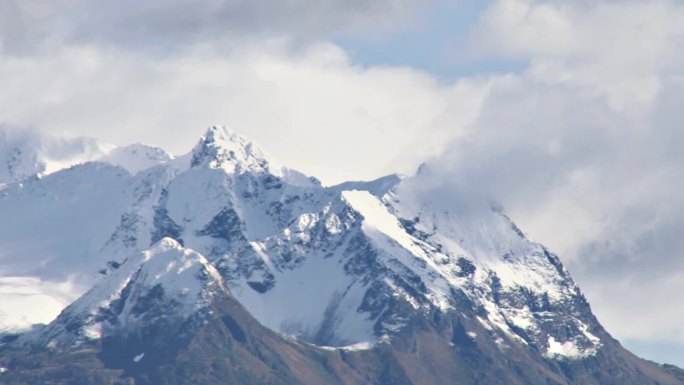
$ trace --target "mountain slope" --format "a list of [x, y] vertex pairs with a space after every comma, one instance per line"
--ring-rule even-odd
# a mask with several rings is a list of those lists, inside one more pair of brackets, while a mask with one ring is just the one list
[[[232, 298], [219, 275], [203, 256], [165, 237], [149, 250], [130, 257], [86, 294], [63, 311], [53, 323], [22, 336], [3, 352], [2, 358], [13, 357], [5, 363], [2, 381], [7, 384], [23, 383], [104, 384], [124, 383], [153, 384], [196, 383], [285, 384], [301, 383], [296, 377], [305, 375], [310, 383], [336, 383], [334, 374], [328, 374], [317, 360], [329, 353], [314, 351], [302, 344], [285, 340], [261, 326]], [[310, 369], [301, 364], [307, 361]], [[289, 367], [297, 369], [296, 375]]]
[[[122, 152], [143, 153], [150, 163], [135, 162], [135, 174], [108, 163], [88, 163], [6, 188], [0, 196], [0, 213], [11, 219], [0, 225], [0, 268], [13, 274], [65, 287], [61, 301], [86, 293], [46, 328], [38, 328], [7, 346], [0, 358], [21, 361], [26, 349], [44, 352], [47, 367], [55, 363], [54, 352], [83, 352], [83, 343], [93, 350], [86, 366], [73, 369], [158, 383], [187, 383], [187, 373], [161, 374], [159, 368], [202, 367], [196, 373], [213, 373], [202, 360], [217, 360], [216, 376], [206, 383], [234, 374], [238, 363], [250, 373], [238, 378], [243, 382], [288, 378], [284, 383], [413, 384], [444, 384], [455, 378], [462, 384], [683, 384], [677, 373], [631, 356], [606, 332], [591, 312], [590, 306], [557, 257], [542, 246], [527, 239], [499, 207], [468, 197], [441, 196], [422, 175], [409, 178], [390, 176], [371, 182], [353, 182], [331, 187], [281, 165], [254, 144], [225, 128], [212, 127], [189, 154], [175, 159], [133, 147]], [[208, 278], [195, 287], [187, 304], [178, 296], [186, 287], [177, 280], [164, 281], [162, 293], [177, 293], [157, 304], [153, 284], [186, 263], [203, 271]], [[208, 281], [217, 299], [196, 301]], [[237, 340], [240, 347], [239, 361], [225, 360], [237, 353], [227, 348]], [[156, 362], [143, 372], [136, 372], [140, 362]], [[30, 370], [16, 364], [9, 372]], [[175, 258], [156, 257], [169, 251]], [[151, 351], [166, 352], [157, 359]]]

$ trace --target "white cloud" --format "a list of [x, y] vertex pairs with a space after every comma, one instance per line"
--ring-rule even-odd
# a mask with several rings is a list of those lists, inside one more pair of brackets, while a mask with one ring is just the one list
[[480, 21], [473, 32], [474, 37], [477, 41], [477, 46], [472, 47], [481, 55], [495, 54], [501, 56], [520, 58], [528, 58], [532, 55], [563, 55], [575, 50], [580, 46], [575, 31], [576, 26], [568, 12], [573, 8], [531, 0], [506, 0], [496, 2], [481, 15]]
[[268, 41], [227, 55], [207, 48], [159, 59], [136, 54], [91, 47], [68, 47], [50, 55], [13, 57], [0, 62], [0, 83], [4, 84], [0, 98], [0, 121], [52, 131], [86, 135], [121, 144], [134, 140], [161, 146], [177, 153], [188, 151], [209, 124], [228, 124], [252, 138], [291, 166], [333, 182], [356, 178], [372, 178], [394, 171], [412, 172], [421, 161], [440, 150], [444, 142], [476, 116], [479, 102], [484, 93], [479, 84], [486, 81], [470, 80], [447, 86], [438, 84], [432, 77], [414, 69], [381, 67], [361, 68], [350, 63], [345, 52], [333, 44], [322, 42], [309, 45], [293, 54], [287, 41]]
[[680, 3], [671, 1], [589, 1], [571, 2], [528, 0], [500, 0], [486, 11], [473, 34], [473, 49], [480, 54], [530, 60], [530, 73], [547, 82], [582, 87], [585, 92], [606, 96], [616, 108], [633, 108], [635, 103], [648, 102], [657, 92], [659, 77], [684, 64], [684, 53], [679, 49], [684, 41], [684, 8]]
[[498, 0], [485, 12], [470, 39], [480, 55], [506, 59], [527, 60], [530, 66], [522, 73], [496, 79], [473, 126], [437, 164], [444, 169], [443, 179], [462, 190], [495, 196], [533, 237], [557, 250], [572, 270], [607, 328], [620, 338], [684, 340], [684, 327], [679, 320], [684, 311], [684, 299], [672, 294], [684, 291], [679, 272], [684, 271], [684, 241], [680, 240], [684, 221], [683, 175], [684, 153], [680, 148], [684, 138], [683, 121], [684, 84], [681, 77], [684, 56], [678, 48], [684, 37], [684, 4], [666, 1], [641, 2], [585, 1], [573, 3], [556, 1]]

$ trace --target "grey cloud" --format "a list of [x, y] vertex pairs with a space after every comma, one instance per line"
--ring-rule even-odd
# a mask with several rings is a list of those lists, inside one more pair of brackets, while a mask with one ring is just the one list
[[684, 243], [680, 234], [684, 226], [684, 178], [683, 123], [684, 83], [681, 76], [684, 58], [676, 47], [683, 37], [684, 8], [675, 1], [639, 2], [590, 1], [580, 5], [541, 0], [499, 0], [484, 15], [473, 36], [488, 56], [525, 58], [530, 64], [523, 74], [500, 77], [487, 98], [479, 117], [465, 136], [453, 143], [441, 159], [432, 163], [432, 169], [442, 170], [441, 179], [450, 181], [443, 188], [499, 200], [524, 230], [559, 253], [584, 289], [603, 323], [620, 338], [684, 341], [684, 329], [680, 322], [684, 307], [684, 258]]
[[[589, 95], [580, 88], [540, 82], [528, 74], [512, 79], [502, 79], [486, 100], [479, 118], [464, 138], [454, 142], [445, 156], [431, 163], [431, 169], [438, 170], [437, 179], [445, 182], [439, 187], [460, 194], [498, 199], [525, 230], [560, 253], [592, 301], [609, 328], [621, 336], [639, 337], [639, 333], [651, 333], [661, 338], [676, 337], [684, 341], [684, 327], [656, 312], [634, 310], [673, 306], [681, 313], [684, 303], [662, 294], [663, 281], [679, 282], [676, 278], [684, 269], [684, 197], [681, 193], [684, 186], [684, 153], [682, 149], [684, 111], [678, 107], [684, 104], [684, 84], [676, 78], [663, 76], [659, 92], [652, 102], [632, 110], [615, 109], [606, 98]], [[619, 321], [627, 317], [641, 323], [639, 327]], [[682, 292], [684, 282], [666, 287]]]
[[288, 36], [305, 39], [322, 36], [356, 26], [390, 25], [408, 11], [416, 2], [409, 0], [392, 1], [388, 0], [353, 1], [329, 0], [310, 2], [301, 0], [263, 1], [233, 0], [196, 1], [184, 0], [151, 0], [142, 2], [133, 0], [109, 1], [83, 0], [8, 0], [0, 3], [0, 36], [3, 50], [8, 53], [25, 53], [54, 44], [72, 43], [89, 44], [108, 44], [126, 48], [142, 48], [146, 50], [161, 50], [193, 44], [222, 41], [227, 44], [244, 44], [244, 39], [261, 36]]

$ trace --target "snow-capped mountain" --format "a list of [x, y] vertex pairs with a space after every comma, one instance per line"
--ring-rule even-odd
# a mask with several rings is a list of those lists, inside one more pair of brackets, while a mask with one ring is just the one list
[[[15, 342], [50, 349], [73, 349], [132, 334], [140, 335], [150, 325], [177, 331], [166, 320], [204, 319], [208, 325], [224, 311], [213, 307], [215, 294], [225, 301], [238, 301], [248, 313], [240, 330], [253, 318], [285, 339], [268, 342], [306, 353], [299, 364], [287, 361], [288, 368], [315, 367], [333, 377], [330, 383], [415, 383], [440, 384], [455, 375], [464, 383], [603, 384], [683, 383], [676, 374], [629, 355], [598, 323], [588, 304], [556, 255], [526, 237], [499, 207], [476, 199], [465, 202], [459, 197], [438, 197], [426, 187], [425, 174], [407, 178], [393, 175], [369, 182], [350, 182], [330, 187], [280, 164], [252, 142], [222, 127], [211, 127], [188, 155], [174, 158], [160, 150], [137, 146], [109, 150], [107, 156], [38, 178], [8, 184], [0, 193], [0, 211], [7, 220], [0, 224], [0, 270], [16, 281], [0, 281], [8, 289], [20, 279], [38, 281], [46, 289], [23, 300], [52, 301], [51, 311], [67, 307], [56, 320], [45, 327], [36, 327]], [[16, 310], [1, 328], [14, 331], [45, 320], [51, 314]], [[350, 370], [365, 380], [342, 381]], [[314, 383], [295, 373], [293, 383]], [[372, 369], [362, 362], [376, 359], [379, 363]], [[326, 370], [317, 367], [323, 359], [330, 360]], [[332, 370], [333, 356], [343, 360]], [[259, 337], [272, 334], [251, 328]], [[431, 371], [419, 365], [437, 366]]]
[[[453, 290], [464, 292], [484, 309], [483, 323], [520, 339], [511, 327], [538, 335], [540, 346], [549, 354], [584, 355], [600, 347], [600, 340], [587, 329], [592, 322], [575, 317], [565, 320], [577, 333], [570, 338], [541, 333], [534, 311], [526, 302], [538, 303], [539, 311], [582, 296], [554, 257], [542, 247], [527, 240], [502, 213], [485, 207], [472, 218], [458, 217], [459, 212], [438, 215], [429, 205], [412, 197], [405, 199], [397, 177], [390, 177], [374, 183], [354, 183], [324, 189], [318, 182], [279, 165], [253, 144], [235, 134], [219, 128], [212, 128], [192, 151], [190, 165], [162, 165], [132, 176], [110, 165], [90, 163], [8, 191], [0, 202], [26, 213], [34, 210], [50, 228], [38, 232], [56, 235], [48, 249], [37, 253], [44, 260], [36, 264], [27, 253], [20, 259], [31, 266], [20, 273], [44, 277], [61, 273], [63, 280], [85, 271], [92, 274], [135, 251], [142, 250], [163, 237], [173, 237], [206, 255], [222, 273], [237, 298], [267, 327], [321, 345], [338, 346], [375, 343], [402, 328], [402, 318], [384, 310], [389, 303], [422, 311], [454, 309]], [[12, 223], [2, 234], [16, 241], [21, 234], [31, 237], [27, 227], [36, 228], [33, 220], [22, 227]], [[527, 297], [520, 304], [495, 303], [495, 297], [523, 290]], [[73, 233], [58, 230], [64, 222], [76, 224]], [[25, 208], [12, 198], [28, 197]], [[54, 205], [59, 207], [54, 218], [46, 215]], [[94, 221], [82, 216], [89, 216], [101, 205]], [[44, 205], [46, 192], [54, 194]], [[80, 287], [88, 286], [91, 280], [84, 279]], [[388, 297], [384, 302], [373, 297]]]
[[184, 248], [173, 239], [164, 238], [148, 250], [141, 252], [122, 261], [111, 274], [101, 280], [84, 295], [64, 310], [58, 318], [36, 336], [26, 335], [30, 339], [35, 338], [50, 347], [77, 346], [85, 340], [93, 340], [151, 326], [162, 314], [166, 317], [175, 317], [182, 321], [192, 318], [198, 318], [212, 301], [212, 297], [218, 293], [228, 294], [219, 273], [202, 255]]
[[88, 256], [96, 253], [108, 237], [108, 224], [118, 222], [122, 212], [134, 202], [134, 193], [127, 190], [134, 173], [154, 165], [172, 162], [171, 156], [162, 150], [142, 145], [116, 147], [85, 138], [68, 139], [15, 128], [0, 127], [0, 203], [3, 220], [0, 226], [0, 265], [2, 269], [0, 280], [0, 299], [4, 305], [0, 309], [0, 331], [24, 329], [36, 322], [49, 322], [67, 305], [91, 286], [97, 270], [102, 269], [102, 261]]

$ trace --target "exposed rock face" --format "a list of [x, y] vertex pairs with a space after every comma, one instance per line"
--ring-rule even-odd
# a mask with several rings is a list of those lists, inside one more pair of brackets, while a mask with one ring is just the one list
[[[604, 330], [557, 256], [527, 238], [499, 207], [477, 200], [451, 205], [451, 198], [440, 201], [420, 186], [420, 179], [390, 176], [371, 182], [353, 182], [331, 187], [277, 164], [251, 142], [221, 127], [211, 128], [190, 154], [173, 160], [155, 151], [134, 148], [116, 153], [123, 158], [129, 151], [154, 155], [154, 164], [131, 173], [104, 163], [89, 163], [21, 184], [10, 184], [0, 197], [0, 214], [12, 219], [13, 210], [22, 210], [22, 220], [10, 220], [0, 232], [0, 247], [28, 259], [25, 266], [0, 258], [17, 275], [76, 279], [79, 287], [92, 287], [48, 326], [37, 327], [2, 346], [0, 353], [1, 383], [57, 383], [126, 384], [496, 384], [684, 384], [680, 370], [643, 361], [627, 352]], [[37, 230], [51, 241], [27, 251], [18, 242]], [[75, 222], [76, 231], [58, 231], [52, 223]], [[39, 254], [44, 271], [27, 262]]]

